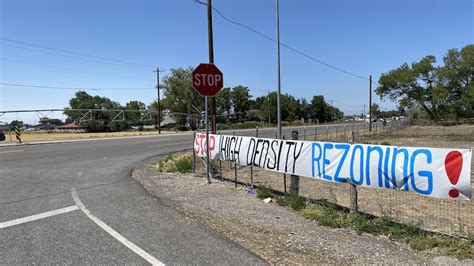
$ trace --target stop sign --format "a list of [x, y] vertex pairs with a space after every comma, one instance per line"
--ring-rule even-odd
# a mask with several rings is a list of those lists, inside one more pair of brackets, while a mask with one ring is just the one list
[[221, 71], [213, 64], [207, 64], [201, 63], [192, 73], [192, 82], [194, 89], [198, 91], [202, 96], [215, 96], [218, 92], [223, 86], [223, 75]]

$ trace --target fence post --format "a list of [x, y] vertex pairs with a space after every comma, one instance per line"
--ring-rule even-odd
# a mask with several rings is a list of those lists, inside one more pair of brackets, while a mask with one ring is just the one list
[[326, 131], [326, 141], [329, 141], [329, 128], [327, 124]]
[[[286, 173], [283, 174], [284, 188], [284, 193], [286, 196], [287, 192], [287, 178]], [[284, 135], [282, 136], [283, 140], [285, 140], [285, 136]]]
[[[250, 169], [250, 182], [253, 187], [253, 166], [251, 166]], [[258, 125], [256, 128], [256, 136], [258, 139]]]
[[303, 137], [304, 139], [302, 140], [306, 140], [306, 126], [303, 131], [304, 135], [303, 133], [304, 136]]
[[[299, 193], [299, 183], [300, 177], [297, 175], [291, 175], [290, 184], [290, 194], [293, 195], [298, 195]], [[292, 131], [292, 140], [297, 140], [299, 139], [299, 135], [297, 130], [293, 130], [295, 131]], [[296, 145], [295, 148], [296, 150]]]
[[[357, 188], [354, 184], [350, 183], [350, 213], [354, 213], [358, 212], [358, 197]], [[351, 133], [352, 138], [351, 139], [351, 144], [355, 144], [355, 134], [353, 130]]]
[[[193, 173], [197, 172], [196, 171], [196, 155], [194, 147], [193, 148]], [[196, 132], [194, 132], [193, 135], [193, 143], [195, 142], [196, 136]]]
[[314, 141], [318, 140], [317, 139], [317, 129], [315, 126], [314, 131]]
[[[223, 160], [219, 159], [219, 174], [221, 178], [221, 181], [223, 181], [222, 168], [222, 161]], [[221, 132], [219, 132], [219, 135], [221, 135]]]
[[[237, 180], [238, 182], [237, 177], [237, 164], [238, 163], [234, 162], [234, 181], [236, 189], [237, 187]], [[235, 137], [235, 131], [234, 129], [233, 134]]]

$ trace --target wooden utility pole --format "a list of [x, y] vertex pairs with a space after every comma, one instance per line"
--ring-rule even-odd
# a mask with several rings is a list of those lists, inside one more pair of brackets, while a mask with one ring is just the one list
[[[358, 193], [357, 188], [354, 184], [350, 183], [350, 213], [354, 213], [358, 212]], [[356, 143], [355, 138], [355, 133], [353, 129], [351, 132], [351, 144], [355, 144]]]
[[[209, 62], [210, 64], [214, 64], [213, 40], [212, 18], [212, 0], [207, 0], [207, 4], [208, 26], [208, 36], [209, 58]], [[212, 98], [211, 96], [211, 130], [212, 134], [216, 134], [216, 100], [214, 95]]]
[[369, 132], [373, 131], [372, 130], [372, 77], [370, 74], [369, 79]]
[[[299, 193], [299, 185], [300, 177], [297, 175], [291, 175], [290, 184], [290, 194], [293, 195], [298, 195]], [[293, 130], [295, 131], [292, 131], [292, 140], [298, 140], [299, 138], [299, 133], [297, 130]], [[296, 145], [295, 148], [296, 150]]]
[[161, 114], [160, 97], [160, 85], [159, 83], [160, 79], [159, 75], [160, 71], [161, 70], [157, 67], [155, 72], [157, 73], [157, 104], [158, 109], [157, 120], [157, 125], [159, 134], [161, 134]]

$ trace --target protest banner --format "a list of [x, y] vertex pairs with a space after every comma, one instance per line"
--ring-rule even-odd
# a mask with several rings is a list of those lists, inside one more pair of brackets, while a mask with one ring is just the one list
[[[471, 198], [471, 170], [472, 150], [462, 149], [407, 147], [365, 144], [356, 144], [310, 141], [283, 140], [275, 139], [211, 134], [209, 140], [209, 159], [229, 161], [248, 166], [257, 166], [268, 170], [334, 182], [345, 183], [349, 182], [357, 186], [372, 188], [401, 190], [426, 196], [448, 199], [467, 200]], [[205, 157], [206, 138], [205, 134], [197, 133], [194, 142], [194, 148], [197, 156]]]

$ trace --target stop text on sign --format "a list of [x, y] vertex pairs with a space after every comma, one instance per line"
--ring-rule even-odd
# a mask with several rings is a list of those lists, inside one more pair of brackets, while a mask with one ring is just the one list
[[217, 74], [201, 74], [197, 73], [193, 75], [193, 84], [197, 85], [198, 86], [217, 86], [222, 80], [222, 76]]

